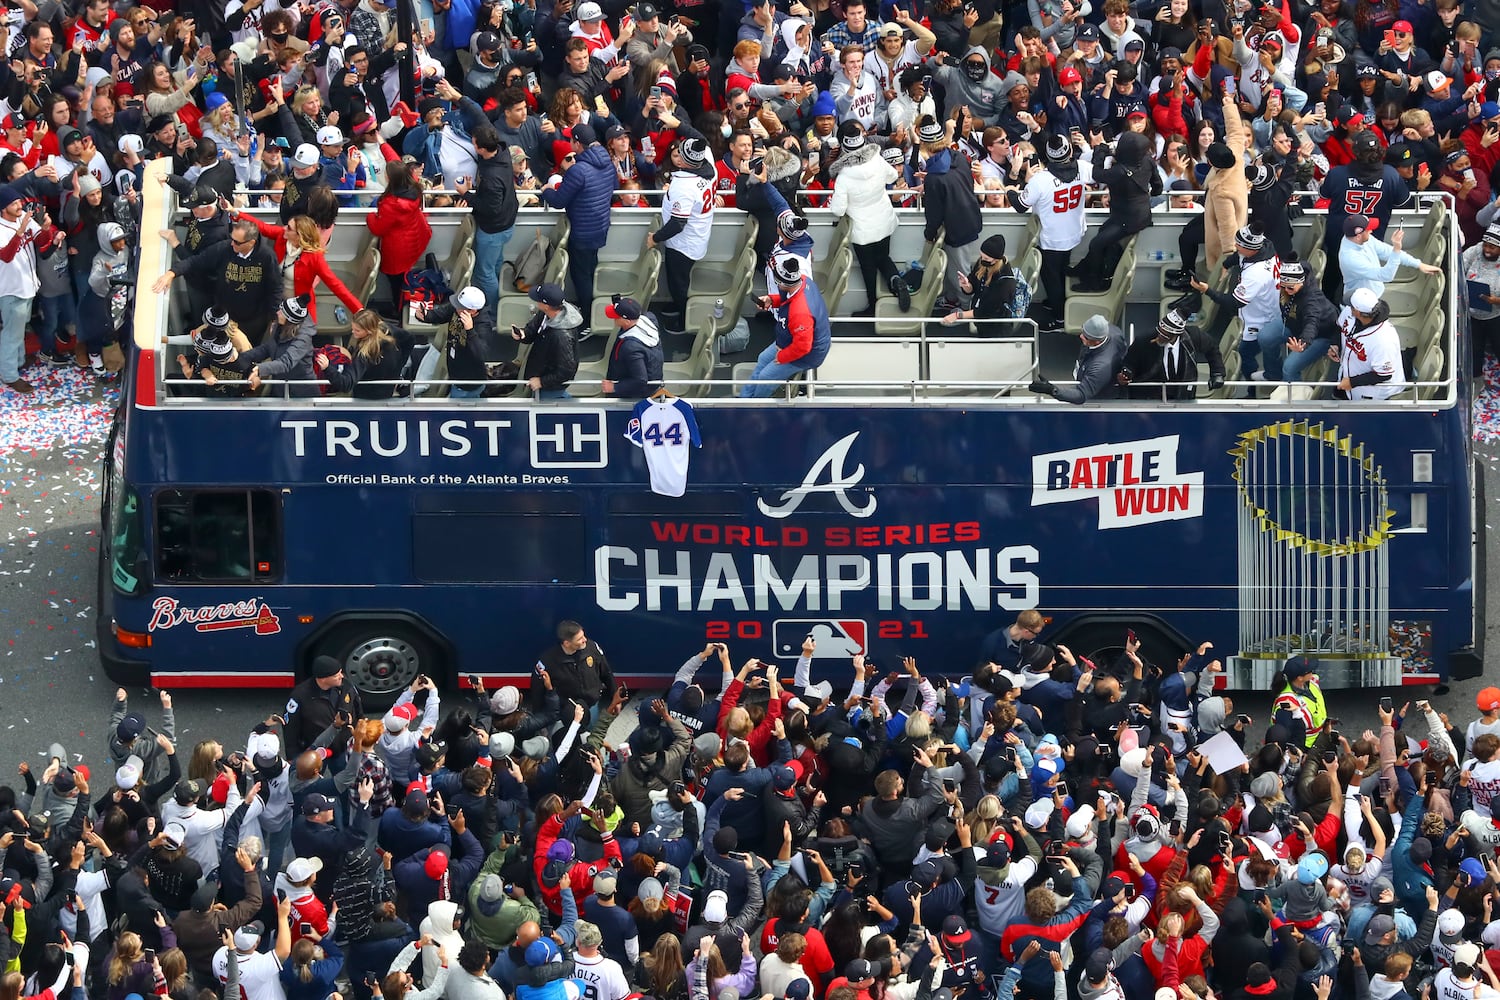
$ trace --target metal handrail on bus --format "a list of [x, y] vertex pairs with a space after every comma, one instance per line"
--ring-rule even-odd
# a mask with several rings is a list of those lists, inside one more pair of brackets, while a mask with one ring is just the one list
[[[930, 323], [940, 323], [941, 317], [908, 317], [904, 315], [891, 317], [867, 317], [835, 316], [830, 319], [844, 325], [913, 322], [918, 324], [917, 337], [889, 337], [890, 342], [915, 341], [916, 347], [925, 348], [931, 343], [926, 329]], [[1013, 320], [959, 320], [950, 327], [956, 332], [953, 338], [936, 337], [941, 340], [958, 339], [963, 327], [1002, 324], [1028, 326], [1031, 332], [1029, 340], [1038, 349], [1033, 355], [1028, 374], [1034, 375], [1039, 368], [1040, 336], [1036, 323], [1029, 319]], [[848, 387], [906, 388], [915, 402], [919, 387], [969, 387], [967, 383], [939, 383], [928, 380], [911, 381], [903, 380], [890, 382], [836, 382], [829, 385]], [[1450, 321], [1447, 325], [1449, 337], [1444, 342], [1448, 358], [1453, 359], [1457, 348], [1458, 299], [1456, 282], [1448, 281], [1446, 289], [1446, 310]], [[1450, 361], [1455, 376], [1436, 382], [1408, 382], [1406, 388], [1444, 387], [1450, 390], [1442, 400], [1414, 400], [1429, 406], [1437, 402], [1448, 402], [1456, 399], [1456, 361]], [[159, 383], [165, 385], [202, 385], [198, 380], [168, 377], [166, 351], [158, 351], [156, 376]], [[1414, 199], [1419, 206], [1429, 206], [1435, 201], [1444, 202], [1452, 211], [1455, 201], [1451, 193], [1441, 191], [1415, 192]], [[167, 295], [153, 293], [157, 305], [155, 329], [161, 330], [169, 328]], [[703, 384], [734, 387], [747, 383], [731, 379], [692, 380], [670, 379], [668, 384], [681, 385]], [[1446, 251], [1447, 274], [1458, 274], [1458, 239], [1448, 239]], [[1029, 384], [1017, 381], [973, 383], [972, 387], [998, 390]], [[1277, 384], [1262, 382], [1231, 382], [1228, 386], [1258, 389], [1274, 388]], [[817, 387], [823, 385], [822, 380], [803, 379], [794, 384], [809, 387], [809, 398], [815, 397]], [[310, 382], [306, 380], [262, 380], [262, 384], [273, 386], [285, 381], [303, 385], [314, 384], [327, 385], [326, 381]], [[467, 381], [427, 379], [422, 384], [431, 385], [472, 384]], [[1187, 386], [1206, 387], [1207, 383], [1200, 381], [1191, 383], [1168, 383], [1164, 387], [1180, 388]], [[1027, 339], [983, 338], [997, 344]], [[1158, 387], [1164, 384], [1136, 382], [1132, 385], [1139, 388]], [[1414, 402], [1409, 400], [1388, 399], [1375, 401], [1383, 404]], [[828, 191], [810, 189], [799, 192], [811, 195], [826, 195]], [[1252, 398], [1233, 400], [1239, 403], [1273, 402]], [[368, 385], [386, 384], [407, 385], [406, 381], [362, 383]], [[1294, 196], [1315, 196], [1317, 191], [1294, 192]], [[1335, 383], [1297, 383], [1304, 386], [1327, 386]], [[1204, 192], [1182, 192], [1182, 194], [1197, 197]], [[164, 248], [165, 241], [148, 241]], [[1324, 214], [1326, 210], [1312, 210], [1309, 214]], [[138, 310], [137, 323], [146, 317]], [[160, 197], [165, 188], [152, 192]], [[1177, 211], [1168, 207], [1167, 215]], [[1067, 382], [1053, 382], [1058, 385], [1072, 384]], [[487, 384], [505, 384], [487, 380]], [[709, 397], [719, 401], [724, 397]], [[1423, 211], [1418, 209], [1402, 211]]]

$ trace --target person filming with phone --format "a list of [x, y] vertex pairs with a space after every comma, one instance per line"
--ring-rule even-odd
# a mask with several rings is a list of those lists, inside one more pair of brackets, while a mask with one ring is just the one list
[[536, 663], [530, 693], [536, 706], [540, 708], [541, 694], [546, 688], [539, 676], [544, 673], [550, 674], [553, 689], [560, 700], [571, 699], [584, 705], [597, 718], [599, 704], [605, 692], [615, 690], [616, 683], [608, 661], [602, 649], [586, 635], [583, 625], [566, 619], [557, 626], [558, 643], [543, 652]]

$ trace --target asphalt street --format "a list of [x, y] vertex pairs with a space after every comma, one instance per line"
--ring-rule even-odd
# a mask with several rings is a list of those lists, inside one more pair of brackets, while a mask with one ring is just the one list
[[[96, 763], [103, 755], [115, 686], [101, 672], [96, 649], [96, 561], [99, 550], [100, 445], [84, 442], [38, 450], [18, 449], [0, 455], [0, 637], [0, 708], [0, 783], [6, 782], [20, 761], [38, 762], [51, 740], [62, 742], [74, 762]], [[229, 746], [241, 745], [252, 726], [285, 705], [284, 693], [252, 691], [186, 691], [173, 693], [179, 741], [186, 754], [198, 740], [215, 737]], [[1376, 691], [1330, 692], [1330, 714], [1342, 719], [1345, 733], [1356, 733], [1375, 722]], [[1486, 526], [1489, 579], [1497, 583], [1487, 596], [1490, 655], [1500, 651], [1500, 532]], [[1472, 717], [1474, 696], [1485, 680], [1458, 682], [1436, 704], [1459, 720]], [[1484, 463], [1489, 474], [1488, 523], [1500, 526], [1500, 446], [1483, 446]], [[1236, 692], [1237, 709], [1262, 720], [1270, 698], [1265, 692]], [[132, 705], [143, 709], [149, 722], [160, 717], [156, 693], [138, 688], [128, 692]]]

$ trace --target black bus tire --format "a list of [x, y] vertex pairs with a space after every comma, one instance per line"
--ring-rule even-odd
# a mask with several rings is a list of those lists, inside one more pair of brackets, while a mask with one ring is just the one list
[[363, 704], [367, 709], [389, 707], [419, 674], [425, 674], [441, 685], [444, 670], [437, 648], [421, 631], [404, 622], [372, 619], [348, 621], [335, 627], [320, 639], [312, 657], [327, 654], [344, 666], [345, 680], [359, 689]]

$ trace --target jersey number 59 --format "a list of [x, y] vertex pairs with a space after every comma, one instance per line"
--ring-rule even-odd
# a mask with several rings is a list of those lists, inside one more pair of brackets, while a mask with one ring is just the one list
[[1077, 209], [1081, 203], [1083, 196], [1084, 188], [1082, 184], [1075, 184], [1066, 188], [1059, 188], [1054, 193], [1054, 212], [1059, 213], [1071, 211]]

